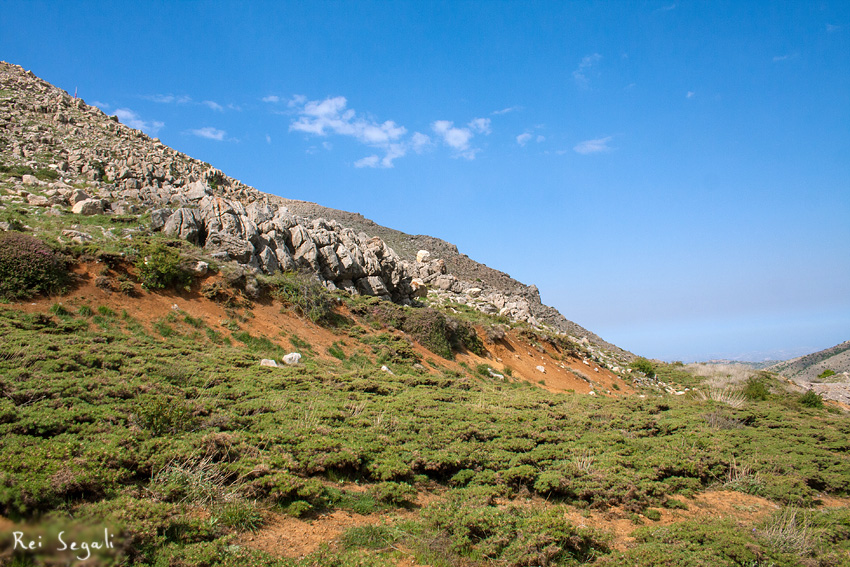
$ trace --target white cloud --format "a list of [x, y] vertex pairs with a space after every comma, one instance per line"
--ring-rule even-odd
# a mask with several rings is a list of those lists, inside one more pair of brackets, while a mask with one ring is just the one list
[[351, 137], [365, 145], [383, 150], [385, 154], [384, 158], [372, 159], [377, 156], [369, 156], [355, 162], [355, 167], [373, 167], [392, 168], [394, 160], [404, 156], [411, 146], [419, 153], [430, 141], [427, 136], [417, 133], [408, 142], [403, 139], [408, 129], [389, 120], [380, 123], [357, 114], [355, 110], [347, 108], [347, 101], [345, 97], [340, 96], [313, 101], [308, 101], [302, 95], [297, 95], [288, 102], [288, 106], [295, 109], [299, 116], [290, 125], [289, 130], [319, 136], [337, 135]]
[[479, 150], [470, 147], [470, 141], [474, 136], [473, 132], [468, 128], [458, 128], [454, 126], [452, 121], [439, 120], [432, 123], [432, 130], [442, 137], [444, 143], [456, 151], [458, 155], [470, 160], [474, 159], [476, 154]]
[[375, 155], [371, 155], [363, 158], [354, 162], [354, 167], [359, 168], [369, 167], [370, 168], [374, 168], [378, 167], [380, 160], [379, 156]]
[[267, 133], [265, 137], [267, 144], [271, 144], [272, 142], [271, 136], [268, 134]]
[[677, 5], [674, 3], [660, 8], [659, 7], [659, 11], [671, 11], [675, 9], [676, 9]]
[[839, 31], [843, 28], [839, 25], [827, 24], [826, 25], [826, 31], [830, 33], [834, 32]]
[[516, 137], [516, 140], [519, 145], [524, 147], [531, 139], [532, 139], [533, 135], [527, 132], [522, 134], [521, 134]]
[[417, 153], [421, 153], [432, 144], [430, 137], [426, 135], [419, 132], [416, 132], [412, 135], [410, 143], [413, 150]]
[[275, 95], [269, 95], [262, 98], [262, 102], [271, 103], [277, 103], [280, 101], [280, 97], [279, 97]]
[[687, 91], [686, 95], [686, 99], [687, 97], [689, 99], [694, 97], [696, 93], [693, 91]]
[[607, 152], [613, 149], [607, 145], [613, 138], [613, 136], [609, 136], [603, 138], [588, 140], [581, 142], [574, 147], [573, 150], [578, 153], [584, 155]]
[[500, 115], [509, 113], [521, 110], [522, 107], [518, 106], [511, 106], [513, 107], [508, 107], [503, 109], [492, 112], [493, 115]]
[[468, 124], [471, 130], [472, 130], [485, 135], [488, 135], [492, 132], [491, 127], [491, 120], [488, 118], [476, 118], [471, 121]]
[[542, 135], [538, 135], [536, 139], [536, 142], [539, 143], [544, 142], [546, 138]]
[[205, 127], [198, 129], [190, 130], [190, 132], [196, 136], [203, 138], [219, 141], [223, 141], [226, 135], [226, 131], [218, 129], [211, 127]]
[[595, 52], [594, 54], [584, 57], [577, 68], [572, 74], [574, 79], [579, 87], [587, 89], [589, 86], [589, 79], [587, 74], [592, 67], [602, 59], [601, 55]]
[[99, 101], [92, 101], [91, 103], [92, 105], [97, 107], [104, 111], [108, 109], [110, 105], [108, 103], [104, 103]]
[[150, 135], [155, 135], [164, 126], [164, 122], [155, 121], [149, 122], [142, 120], [138, 114], [130, 109], [124, 108], [115, 109], [115, 114], [123, 124], [135, 129], [141, 130]]
[[202, 104], [215, 111], [223, 112], [224, 108], [219, 104], [213, 101], [207, 100], [206, 100], [201, 103]]
[[322, 146], [324, 149], [329, 151], [332, 150], [333, 146], [334, 145], [329, 142], [325, 141], [326, 142], [322, 142]]
[[170, 104], [171, 103], [184, 104], [192, 101], [191, 97], [186, 95], [182, 95], [176, 96], [172, 94], [165, 95], [161, 94], [156, 94], [143, 97], [151, 101], [158, 103]]

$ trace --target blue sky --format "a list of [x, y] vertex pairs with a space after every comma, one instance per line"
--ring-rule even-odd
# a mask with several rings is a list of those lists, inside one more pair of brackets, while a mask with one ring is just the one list
[[204, 160], [262, 191], [361, 213], [388, 227], [445, 238], [471, 257], [540, 288], [543, 301], [608, 340], [639, 354], [671, 360], [784, 357], [826, 348], [850, 338], [850, 6], [845, 2], [254, 2], [7, 2], [0, 23], [0, 58], [19, 65], [188, 154]]

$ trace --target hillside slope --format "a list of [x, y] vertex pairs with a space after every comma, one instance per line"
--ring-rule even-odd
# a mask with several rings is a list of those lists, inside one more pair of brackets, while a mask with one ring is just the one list
[[[282, 269], [313, 272], [327, 288], [383, 297], [405, 304], [415, 300], [426, 288], [435, 301], [460, 304], [539, 327], [544, 325], [594, 347], [615, 361], [627, 362], [633, 355], [606, 342], [541, 303], [536, 287], [524, 285], [458, 253], [455, 246], [427, 236], [411, 237], [368, 221], [361, 216], [266, 194], [248, 186], [205, 163], [189, 157], [136, 130], [14, 65], [0, 62], [0, 147], [5, 168], [24, 167], [54, 174], [40, 179], [24, 175], [4, 201], [25, 200], [28, 204], [59, 211], [71, 208], [74, 214], [149, 215], [149, 229], [185, 239], [221, 259], [235, 261], [256, 273], [276, 273]], [[430, 252], [430, 260], [417, 263], [415, 255], [418, 248]], [[87, 233], [76, 238], [86, 239], [93, 236]]]
[[[822, 381], [830, 382], [841, 381], [847, 381], [850, 374], [850, 341], [846, 341], [838, 345], [813, 353], [771, 365], [766, 369], [797, 381], [815, 382]], [[834, 373], [830, 377], [819, 379], [820, 375], [828, 371]]]

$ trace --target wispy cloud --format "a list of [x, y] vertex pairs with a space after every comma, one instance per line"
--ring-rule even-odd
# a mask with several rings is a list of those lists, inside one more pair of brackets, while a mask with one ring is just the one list
[[516, 137], [516, 140], [519, 145], [524, 147], [532, 138], [533, 137], [531, 133], [526, 132], [526, 133], [521, 134]]
[[474, 131], [481, 134], [488, 135], [492, 132], [491, 127], [491, 120], [488, 118], [476, 118], [469, 122], [468, 126]]
[[267, 144], [271, 144], [272, 142], [271, 136], [268, 134], [266, 134], [265, 137]]
[[224, 111], [224, 108], [219, 104], [213, 101], [209, 100], [205, 100], [200, 103], [215, 111], [222, 112]]
[[169, 104], [173, 103], [182, 104], [188, 103], [192, 101], [191, 97], [186, 95], [160, 94], [156, 94], [154, 95], [147, 95], [142, 97], [146, 99], [158, 103]]
[[839, 31], [843, 28], [840, 25], [826, 24], [826, 31], [830, 33]]
[[194, 135], [203, 138], [218, 141], [223, 141], [226, 135], [226, 131], [218, 129], [211, 127], [204, 127], [204, 128], [189, 130]]
[[262, 102], [271, 103], [277, 103], [280, 101], [280, 97], [276, 95], [269, 95], [262, 98]]
[[573, 150], [578, 153], [584, 155], [607, 152], [613, 149], [608, 145], [613, 138], [613, 136], [609, 136], [607, 137], [583, 141], [574, 146]]
[[596, 53], [584, 57], [579, 64], [576, 70], [574, 70], [572, 74], [575, 81], [578, 86], [585, 89], [588, 89], [590, 85], [590, 81], [587, 75], [594, 65], [596, 65], [602, 58], [601, 54]]
[[356, 161], [354, 167], [371, 167], [392, 168], [394, 160], [406, 155], [409, 149], [420, 152], [431, 142], [427, 135], [416, 132], [407, 140], [407, 129], [391, 120], [380, 123], [358, 114], [354, 109], [348, 109], [346, 97], [338, 96], [320, 100], [308, 101], [303, 95], [296, 95], [287, 104], [290, 108], [294, 108], [298, 117], [290, 123], [289, 131], [296, 131], [317, 136], [339, 135], [353, 138], [362, 144], [382, 150], [385, 156], [371, 155]]
[[696, 93], [693, 91], [687, 91], [686, 96], [687, 99], [690, 99], [694, 97]]
[[677, 6], [674, 2], [673, 4], [666, 5], [659, 8], [658, 9], [657, 11], [661, 11], [663, 12], [675, 10]]
[[522, 107], [520, 106], [512, 106], [500, 110], [494, 111], [490, 114], [496, 115], [500, 115], [518, 111], [522, 109]]
[[476, 154], [481, 150], [478, 148], [473, 148], [470, 143], [476, 132], [482, 134], [487, 135], [491, 133], [490, 119], [475, 118], [468, 123], [466, 127], [456, 127], [452, 121], [442, 120], [434, 121], [431, 126], [433, 131], [442, 139], [443, 143], [456, 151], [456, 157], [462, 157], [469, 160], [475, 159]]
[[92, 101], [91, 103], [92, 105], [97, 107], [105, 111], [111, 106], [107, 103], [106, 103], [98, 101]]
[[140, 130], [150, 135], [155, 135], [165, 125], [163, 122], [155, 121], [144, 121], [137, 113], [130, 109], [126, 108], [118, 108], [114, 113], [122, 123], [132, 128]]

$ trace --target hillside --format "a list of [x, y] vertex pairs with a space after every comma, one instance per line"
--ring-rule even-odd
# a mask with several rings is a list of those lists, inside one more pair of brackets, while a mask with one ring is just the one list
[[[13, 65], [0, 62], [0, 141], [6, 166], [22, 166], [54, 172], [57, 180], [83, 178], [91, 195], [61, 182], [44, 195], [30, 194], [20, 186], [17, 195], [40, 207], [71, 206], [79, 213], [145, 214], [151, 231], [161, 230], [201, 246], [219, 258], [233, 260], [258, 273], [297, 269], [314, 273], [328, 288], [384, 296], [399, 302], [409, 302], [415, 295], [411, 285], [430, 288], [440, 300], [467, 305], [487, 313], [497, 313], [538, 326], [545, 325], [609, 352], [615, 359], [626, 362], [634, 356], [567, 320], [553, 308], [541, 304], [537, 287], [522, 284], [458, 253], [455, 246], [428, 236], [411, 237], [376, 224], [358, 215], [266, 194], [248, 186], [205, 163], [190, 158], [139, 132]], [[430, 252], [430, 262], [416, 263], [417, 252], [422, 249]]]
[[[808, 382], [841, 381], [847, 381], [850, 374], [850, 341], [846, 341], [838, 345], [813, 353], [771, 365], [766, 369], [791, 379]], [[831, 376], [818, 378], [825, 372]]]
[[617, 349], [540, 304], [536, 289], [466, 258], [451, 245], [432, 237], [404, 235], [352, 214], [263, 194], [106, 116], [15, 66], [1, 64], [0, 82], [0, 566], [105, 565], [189, 567], [461, 567], [738, 565], [845, 566], [850, 549], [850, 454], [848, 406], [803, 392], [772, 372], [741, 368], [654, 363]]

